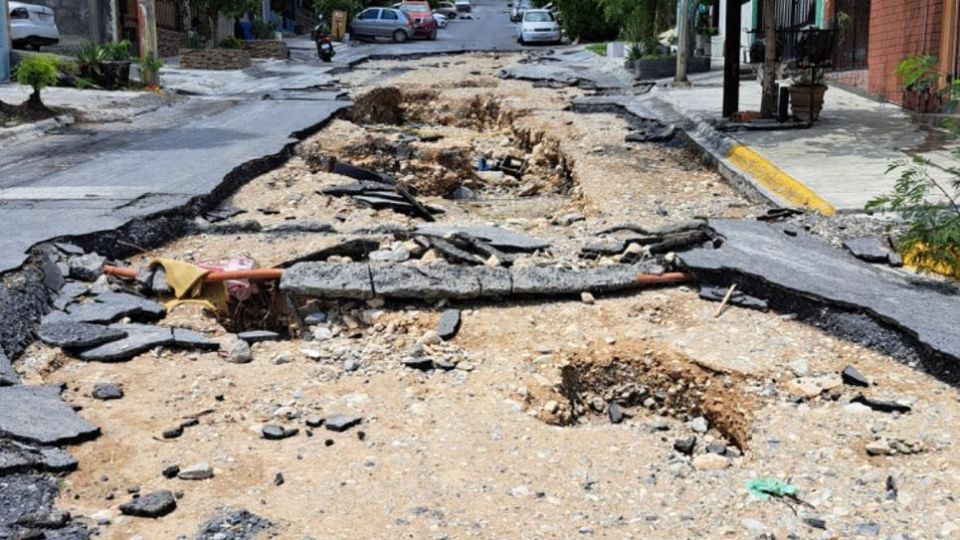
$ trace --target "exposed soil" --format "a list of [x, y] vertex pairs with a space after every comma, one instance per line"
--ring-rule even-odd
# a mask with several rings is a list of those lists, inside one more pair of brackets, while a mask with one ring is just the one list
[[[716, 305], [685, 286], [596, 298], [454, 304], [464, 316], [457, 338], [443, 343], [432, 332], [447, 302], [314, 302], [307, 310], [324, 312], [329, 320], [291, 339], [254, 345], [251, 364], [228, 364], [221, 353], [157, 350], [119, 364], [84, 363], [37, 343], [19, 365], [28, 383], [67, 383], [69, 400], [104, 431], [97, 440], [71, 448], [81, 469], [66, 478], [60, 505], [76, 515], [111, 517], [100, 529], [101, 538], [174, 538], [193, 535], [221, 507], [249, 510], [275, 524], [264, 534], [282, 538], [566, 538], [586, 536], [625, 538], [842, 538], [869, 537], [952, 538], [960, 533], [955, 489], [960, 458], [954, 442], [960, 407], [955, 390], [874, 350], [832, 337], [789, 316], [730, 307], [717, 318]], [[581, 260], [579, 249], [605, 227], [625, 221], [655, 226], [700, 216], [744, 217], [764, 213], [682, 148], [623, 142], [629, 127], [613, 114], [575, 115], [564, 108], [580, 90], [534, 88], [526, 82], [497, 80], [496, 71], [518, 58], [474, 54], [403, 72], [403, 62], [375, 62], [341, 78], [360, 99], [356, 109], [301, 145], [296, 159], [246, 185], [224, 204], [247, 211], [223, 223], [255, 219], [266, 227], [285, 223], [326, 222], [338, 233], [198, 234], [129, 260], [134, 266], [155, 255], [197, 262], [246, 255], [269, 267], [326, 249], [360, 229], [420, 223], [419, 219], [318, 192], [353, 180], [324, 171], [324, 159], [331, 157], [386, 172], [417, 191], [422, 202], [443, 208], [439, 222], [500, 224], [552, 242], [549, 249], [517, 256], [516, 265], [548, 262], [587, 267], [625, 260], [626, 252]], [[116, 510], [129, 488], [182, 490], [177, 511], [157, 520], [121, 517]], [[229, 336], [223, 320], [194, 307], [178, 307], [162, 323], [191, 328], [218, 339]], [[477, 155], [527, 157], [532, 169], [512, 183], [475, 170]], [[745, 483], [755, 477], [771, 477], [797, 485], [799, 500], [762, 501], [748, 494]], [[162, 478], [164, 464], [213, 464], [213, 479], [193, 481]], [[907, 414], [884, 414], [849, 401], [860, 392], [875, 398], [904, 400], [914, 407]], [[342, 433], [306, 426], [307, 416], [362, 415], [362, 424]], [[93, 384], [107, 380], [122, 384], [126, 396], [117, 402], [91, 399]], [[852, 363], [872, 381], [870, 389], [844, 386], [837, 373]], [[425, 355], [456, 368], [423, 372], [403, 365], [403, 359]], [[266, 422], [300, 428], [297, 435], [277, 442], [259, 437]], [[163, 439], [159, 433], [189, 417], [200, 421], [177, 439]], [[368, 234], [383, 249], [413, 245], [393, 233]], [[696, 437], [690, 456], [675, 449], [675, 440]], [[612, 402], [626, 414], [621, 423], [610, 422]], [[889, 455], [867, 454], [879, 441], [889, 444]], [[812, 527], [804, 518], [823, 518], [830, 533]], [[453, 192], [465, 185], [475, 198], [453, 199]], [[328, 261], [361, 259], [336, 253]], [[429, 251], [410, 252], [424, 264]]]

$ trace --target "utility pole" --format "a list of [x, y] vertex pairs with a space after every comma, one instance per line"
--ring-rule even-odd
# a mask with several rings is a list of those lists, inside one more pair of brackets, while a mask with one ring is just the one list
[[739, 83], [741, 32], [741, 11], [742, 5], [740, 0], [726, 0], [725, 7], [724, 48], [723, 110], [723, 117], [729, 117], [739, 110]]
[[677, 41], [678, 45], [675, 80], [674, 83], [688, 83], [687, 76], [687, 69], [689, 53], [690, 35], [690, 21], [689, 12], [690, 0], [680, 0], [680, 7], [679, 11], [680, 19], [678, 22], [678, 27], [679, 31]]

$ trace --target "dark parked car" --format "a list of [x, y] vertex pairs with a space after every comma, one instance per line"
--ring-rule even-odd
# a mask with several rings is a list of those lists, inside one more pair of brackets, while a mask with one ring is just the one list
[[379, 37], [389, 38], [398, 43], [405, 41], [414, 35], [415, 30], [413, 22], [404, 12], [398, 9], [386, 8], [368, 8], [356, 15], [350, 25], [350, 30], [352, 37], [373, 39]]

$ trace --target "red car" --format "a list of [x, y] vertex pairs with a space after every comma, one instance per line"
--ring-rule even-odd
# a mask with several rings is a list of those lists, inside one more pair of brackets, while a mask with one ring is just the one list
[[414, 36], [424, 37], [430, 40], [437, 40], [438, 27], [433, 15], [430, 5], [427, 1], [405, 1], [394, 5], [394, 7], [404, 12], [412, 22], [414, 29]]

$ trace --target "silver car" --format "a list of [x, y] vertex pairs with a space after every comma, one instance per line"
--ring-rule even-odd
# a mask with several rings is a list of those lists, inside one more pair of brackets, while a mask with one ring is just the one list
[[414, 34], [413, 22], [401, 11], [397, 9], [376, 7], [366, 9], [356, 15], [352, 21], [350, 31], [353, 38], [373, 38], [382, 37], [389, 38], [398, 43], [406, 41]]

